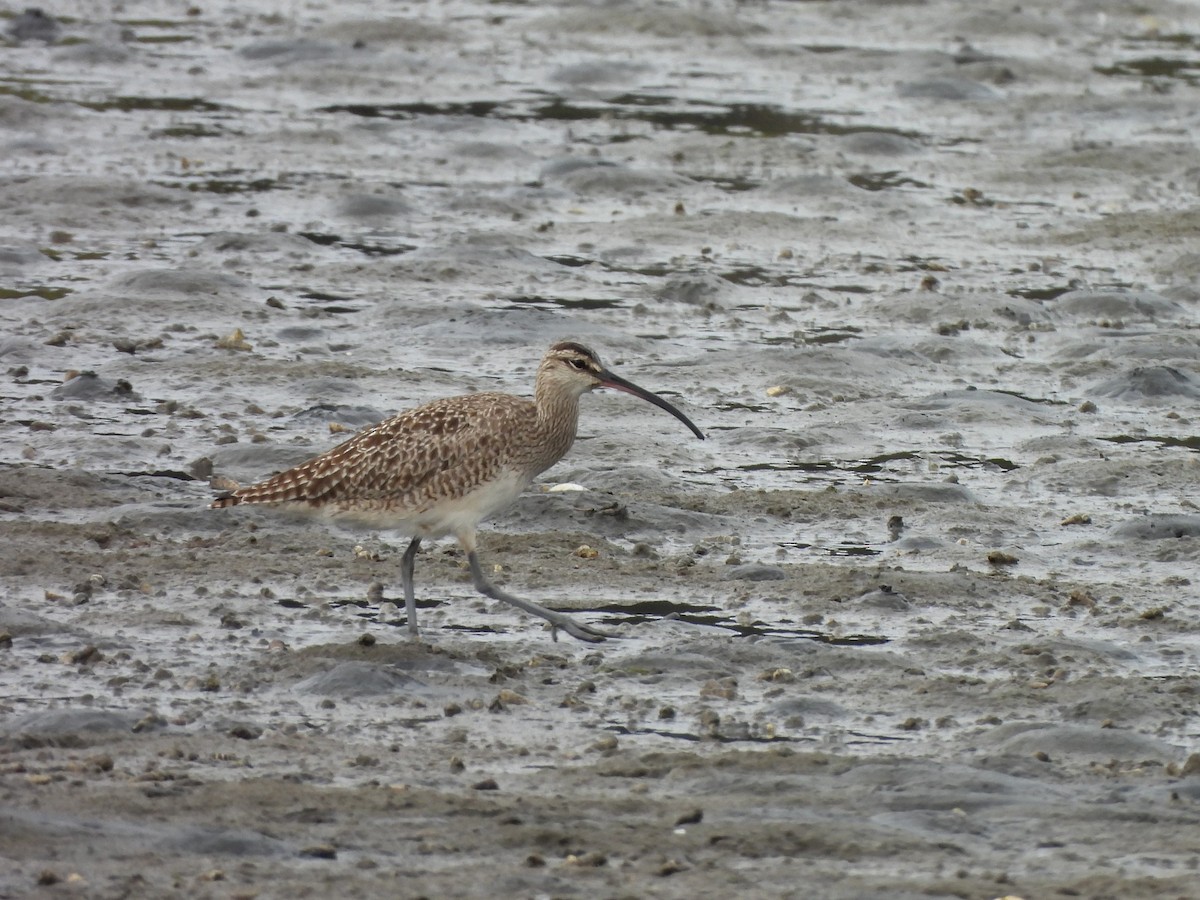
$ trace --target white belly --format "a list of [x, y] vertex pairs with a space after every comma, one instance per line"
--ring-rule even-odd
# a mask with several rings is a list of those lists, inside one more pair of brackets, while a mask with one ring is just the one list
[[510, 473], [483, 485], [459, 499], [439, 501], [428, 510], [418, 514], [416, 520], [419, 530], [412, 533], [427, 537], [437, 537], [447, 534], [458, 534], [474, 530], [477, 524], [494, 513], [510, 505], [528, 486], [531, 480], [518, 474]]
[[460, 498], [440, 500], [423, 509], [399, 509], [369, 504], [344, 506], [336, 504], [316, 508], [296, 504], [296, 512], [319, 518], [344, 527], [396, 532], [412, 537], [416, 536], [430, 538], [473, 531], [479, 522], [512, 503], [529, 484], [531, 480], [515, 473], [510, 473], [485, 484]]

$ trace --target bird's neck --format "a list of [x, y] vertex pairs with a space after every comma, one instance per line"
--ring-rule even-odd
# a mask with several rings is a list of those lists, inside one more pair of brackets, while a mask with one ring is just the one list
[[579, 412], [579, 395], [539, 384], [535, 393], [538, 429], [541, 436], [538, 463], [540, 472], [555, 464], [568, 452], [575, 438]]

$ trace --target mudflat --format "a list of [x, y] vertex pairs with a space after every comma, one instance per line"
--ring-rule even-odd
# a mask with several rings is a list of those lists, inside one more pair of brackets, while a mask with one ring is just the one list
[[[1027, 4], [995, 11], [957, 3], [468, 3], [431, 5], [309, 4], [289, 18], [253, 1], [232, 12], [133, 1], [109, 19], [10, 14], [0, 61], [0, 823], [0, 897], [481, 897], [1148, 898], [1197, 896], [1200, 820], [1200, 509], [1200, 255], [1197, 250], [1200, 15], [1193, 4]], [[347, 533], [250, 509], [209, 510], [212, 477], [248, 483], [312, 456], [396, 410], [476, 389], [529, 394], [540, 354], [562, 337], [586, 342], [617, 372], [672, 400], [709, 435], [700, 443], [666, 413], [619, 393], [588, 396], [572, 453], [481, 533], [481, 556], [503, 588], [620, 635], [594, 647], [550, 634], [539, 621], [477, 595], [453, 542], [425, 545], [415, 565], [422, 639], [410, 641], [398, 606], [401, 541], [387, 533]]]

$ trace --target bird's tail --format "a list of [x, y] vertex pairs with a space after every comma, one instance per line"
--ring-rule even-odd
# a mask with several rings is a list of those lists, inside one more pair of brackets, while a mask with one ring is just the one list
[[237, 493], [241, 486], [236, 481], [222, 476], [214, 476], [210, 481], [210, 486], [214, 489], [222, 491], [210, 504], [211, 509], [225, 508], [241, 504], [241, 499]]

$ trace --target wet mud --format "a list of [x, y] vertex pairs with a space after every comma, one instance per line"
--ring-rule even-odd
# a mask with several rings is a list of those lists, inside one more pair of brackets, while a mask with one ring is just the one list
[[[1194, 897], [1200, 880], [1200, 508], [1200, 255], [1197, 246], [1200, 19], [1193, 4], [1029, 3], [1001, 10], [954, 3], [452, 3], [433, 5], [312, 4], [287, 15], [255, 2], [230, 11], [140, 1], [82, 15], [62, 7], [0, 16], [0, 896], [141, 897]], [[567, 336], [591, 344], [614, 370], [672, 400], [709, 435], [700, 443], [669, 416], [624, 394], [588, 396], [573, 451], [481, 534], [481, 555], [503, 588], [620, 635], [595, 647], [553, 636], [537, 621], [474, 593], [462, 554], [448, 541], [423, 546], [415, 568], [422, 639], [409, 640], [398, 581], [403, 539], [331, 530], [253, 510], [208, 510], [212, 477], [247, 482], [303, 460], [395, 410], [473, 389], [527, 393], [544, 347]]]

